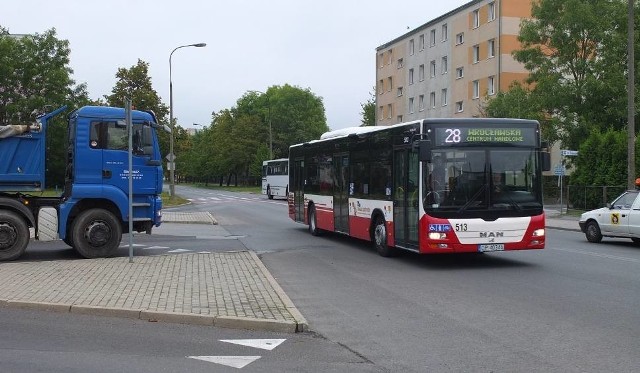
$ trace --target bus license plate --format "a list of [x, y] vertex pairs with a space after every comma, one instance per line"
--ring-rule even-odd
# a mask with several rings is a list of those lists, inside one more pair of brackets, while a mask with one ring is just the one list
[[504, 251], [504, 244], [481, 244], [479, 245], [478, 246], [478, 251], [481, 252], [503, 251]]

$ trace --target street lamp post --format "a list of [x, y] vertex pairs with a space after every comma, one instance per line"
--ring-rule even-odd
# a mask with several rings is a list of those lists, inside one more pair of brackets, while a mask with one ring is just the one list
[[170, 152], [169, 156], [170, 172], [170, 189], [169, 191], [172, 198], [175, 194], [175, 163], [174, 146], [175, 126], [173, 118], [173, 104], [172, 81], [172, 56], [175, 51], [181, 48], [188, 47], [205, 47], [207, 43], [198, 43], [192, 44], [179, 46], [172, 50], [170, 54], [169, 60], [170, 80], [170, 125], [171, 129], [170, 140]]

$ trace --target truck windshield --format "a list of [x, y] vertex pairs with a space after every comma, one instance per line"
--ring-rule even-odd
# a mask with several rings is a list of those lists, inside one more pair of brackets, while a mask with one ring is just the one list
[[445, 211], [461, 213], [467, 211], [512, 210], [521, 211], [533, 208], [538, 209], [542, 207], [540, 190], [536, 190], [536, 176], [537, 163], [536, 152], [532, 149], [513, 148], [505, 149], [449, 149], [432, 151], [431, 163], [424, 163], [423, 175], [425, 175], [423, 189], [425, 212], [430, 213]]

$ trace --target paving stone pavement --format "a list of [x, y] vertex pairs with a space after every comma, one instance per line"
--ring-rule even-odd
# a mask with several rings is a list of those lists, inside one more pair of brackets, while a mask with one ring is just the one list
[[36, 262], [0, 262], [0, 307], [15, 307], [120, 317], [127, 317], [153, 321], [160, 321], [285, 332], [306, 331], [307, 322], [265, 267], [255, 253], [248, 251], [170, 255], [135, 257], [130, 264], [128, 258], [117, 258]]

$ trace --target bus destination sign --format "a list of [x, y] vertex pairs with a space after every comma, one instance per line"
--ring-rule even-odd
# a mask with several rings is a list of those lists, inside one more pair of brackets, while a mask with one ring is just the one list
[[501, 128], [481, 127], [439, 127], [435, 129], [435, 146], [452, 146], [469, 143], [508, 143], [516, 145], [533, 146], [536, 144], [536, 133], [534, 128], [511, 128], [505, 127]]

